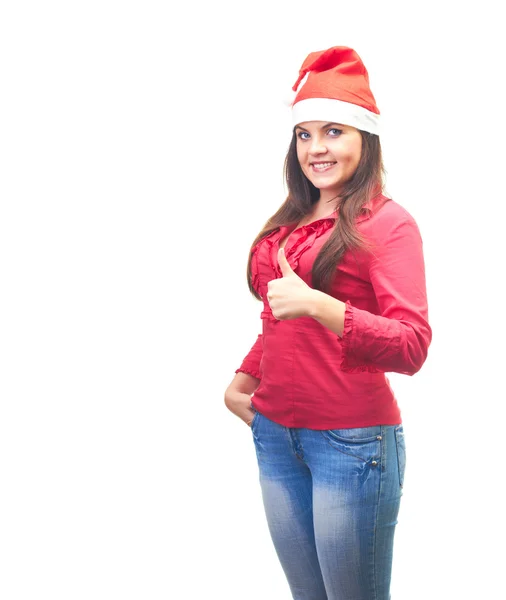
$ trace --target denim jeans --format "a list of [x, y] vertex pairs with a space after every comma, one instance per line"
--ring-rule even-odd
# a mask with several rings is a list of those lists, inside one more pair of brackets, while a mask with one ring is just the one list
[[251, 425], [258, 463], [263, 501], [271, 538], [288, 582], [294, 600], [389, 600], [394, 534], [399, 508], [405, 468], [405, 445], [402, 425], [382, 425], [351, 429], [317, 430], [284, 427], [272, 421], [257, 411]]

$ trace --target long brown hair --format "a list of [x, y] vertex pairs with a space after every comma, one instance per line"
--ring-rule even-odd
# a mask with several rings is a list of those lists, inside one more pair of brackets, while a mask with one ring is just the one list
[[[359, 130], [362, 138], [362, 150], [358, 166], [352, 178], [343, 186], [337, 208], [339, 216], [329, 238], [323, 246], [315, 260], [312, 269], [312, 287], [325, 292], [330, 290], [337, 266], [347, 250], [366, 249], [370, 247], [357, 230], [355, 221], [365, 203], [382, 192], [384, 171], [380, 141], [378, 136]], [[270, 217], [252, 243], [247, 268], [247, 280], [250, 291], [256, 298], [261, 299], [252, 285], [251, 276], [251, 251], [258, 242], [280, 226], [297, 223], [305, 216], [311, 213], [314, 204], [318, 201], [320, 191], [305, 177], [298, 160], [296, 147], [297, 139], [295, 130], [284, 162], [284, 173], [289, 195], [276, 213]]]

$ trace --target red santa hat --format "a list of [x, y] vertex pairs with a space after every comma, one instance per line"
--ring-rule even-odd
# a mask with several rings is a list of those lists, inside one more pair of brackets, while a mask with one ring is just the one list
[[337, 46], [323, 51], [315, 52], [308, 55], [301, 67], [298, 78], [292, 89], [297, 93], [292, 103], [292, 121], [294, 126], [303, 122], [318, 120], [353, 126], [358, 129], [379, 135], [379, 110], [374, 97], [370, 89], [368, 73], [358, 54], [352, 48]]

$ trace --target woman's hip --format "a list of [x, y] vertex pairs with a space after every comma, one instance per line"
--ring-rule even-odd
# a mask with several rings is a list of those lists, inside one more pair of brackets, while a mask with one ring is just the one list
[[364, 501], [371, 497], [395, 498], [401, 496], [406, 462], [406, 454], [403, 424], [381, 425], [340, 429], [319, 430], [300, 428], [291, 428], [280, 425], [269, 419], [257, 411], [251, 426], [261, 475], [283, 478], [289, 470], [302, 463], [310, 470], [314, 489], [338, 491], [341, 496], [351, 495], [355, 501], [361, 497]]

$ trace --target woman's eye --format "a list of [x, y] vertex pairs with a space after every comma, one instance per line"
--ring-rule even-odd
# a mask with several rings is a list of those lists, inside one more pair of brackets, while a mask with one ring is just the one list
[[[305, 140], [309, 139], [309, 135], [307, 132], [299, 132], [298, 137], [303, 140]], [[308, 136], [308, 137], [304, 137], [304, 136]]]
[[328, 132], [330, 134], [333, 136], [339, 136], [342, 132], [342, 130], [335, 128], [331, 128], [333, 129], [329, 129]]

